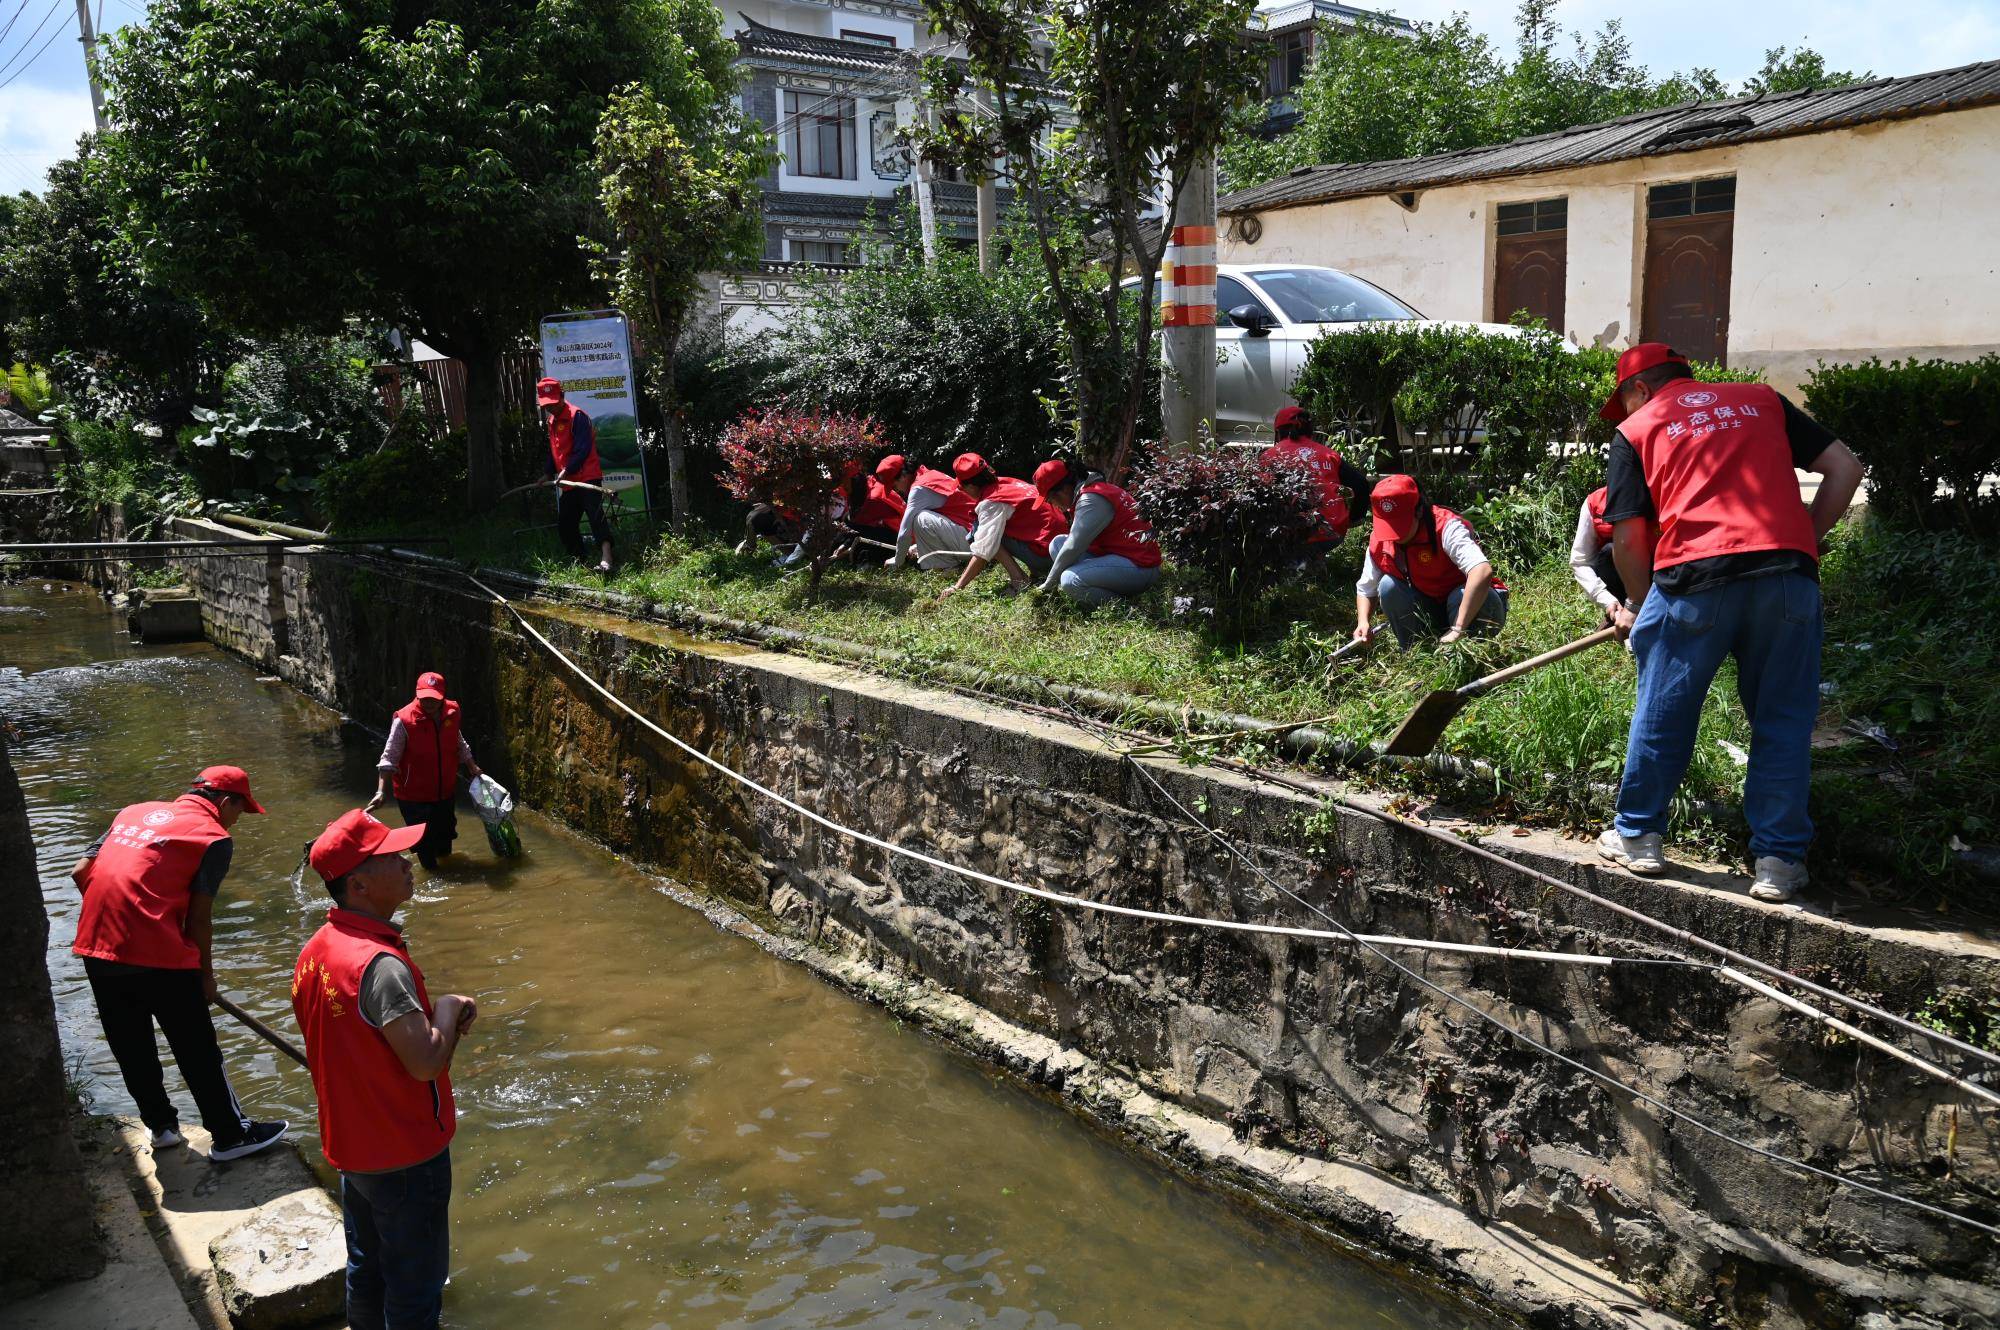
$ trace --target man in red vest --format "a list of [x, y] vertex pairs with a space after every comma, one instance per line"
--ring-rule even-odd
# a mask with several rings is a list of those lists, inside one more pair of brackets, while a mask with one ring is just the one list
[[537, 384], [537, 403], [546, 428], [550, 452], [547, 482], [559, 485], [556, 498], [559, 535], [566, 550], [579, 561], [588, 562], [581, 534], [581, 521], [588, 516], [592, 534], [602, 553], [595, 570], [607, 574], [612, 570], [613, 550], [610, 528], [604, 512], [602, 488], [582, 488], [601, 485], [603, 473], [590, 416], [567, 402], [559, 380], [544, 377]]
[[896, 549], [888, 564], [892, 570], [900, 570], [914, 553], [916, 566], [929, 572], [960, 567], [970, 554], [970, 539], [976, 518], [976, 506], [952, 475], [910, 461], [900, 454], [891, 454], [879, 460], [874, 474], [887, 490], [906, 502], [896, 538]]
[[[1811, 734], [1818, 710], [1822, 611], [1816, 568], [1820, 543], [1845, 512], [1863, 476], [1861, 465], [1844, 444], [1765, 384], [1696, 382], [1684, 357], [1658, 342], [1625, 351], [1617, 367], [1618, 386], [1601, 413], [1618, 427], [1609, 458], [1604, 520], [1611, 524], [1615, 560], [1636, 616], [1629, 633], [1640, 677], [1614, 825], [1600, 836], [1600, 852], [1640, 873], [1661, 872], [1670, 801], [1690, 761], [1705, 695], [1724, 657], [1736, 659], [1739, 694], [1753, 731], [1743, 796], [1756, 872], [1751, 894], [1768, 901], [1789, 900], [1807, 881], [1805, 860], [1813, 829], [1808, 813]], [[1823, 480], [1809, 509], [1802, 500], [1794, 468], [1818, 473]]]
[[434, 671], [419, 675], [413, 700], [393, 714], [388, 737], [378, 763], [378, 789], [367, 806], [371, 812], [387, 798], [392, 785], [405, 825], [422, 825], [423, 831], [416, 848], [420, 863], [434, 871], [440, 858], [450, 853], [456, 834], [456, 798], [460, 768], [473, 780], [482, 774], [461, 731], [459, 704], [446, 697], [444, 676]]
[[177, 1111], [166, 1093], [153, 1030], [159, 1023], [212, 1141], [211, 1159], [230, 1160], [259, 1151], [284, 1136], [287, 1123], [251, 1121], [243, 1112], [227, 1081], [208, 1005], [218, 995], [212, 960], [213, 903], [233, 857], [232, 826], [241, 814], [265, 812], [252, 796], [247, 776], [240, 768], [217, 765], [201, 772], [188, 792], [169, 802], [145, 802], [125, 808], [71, 870], [84, 898], [72, 951], [82, 958], [106, 1038], [156, 1150], [184, 1144]]
[[1377, 604], [1387, 616], [1400, 648], [1407, 651], [1421, 634], [1436, 633], [1441, 646], [1453, 643], [1472, 632], [1495, 632], [1506, 622], [1508, 589], [1497, 577], [1468, 522], [1452, 511], [1427, 501], [1414, 477], [1394, 473], [1375, 482], [1370, 498], [1373, 523], [1357, 591], [1356, 640], [1371, 642], [1376, 631], [1373, 618]]
[[1046, 576], [1051, 566], [1050, 542], [1068, 530], [1067, 521], [1030, 482], [999, 476], [979, 453], [965, 452], [953, 460], [952, 473], [962, 493], [974, 503], [974, 527], [970, 541], [971, 556], [956, 582], [939, 594], [940, 601], [965, 588], [989, 566], [997, 561], [1007, 574], [1011, 590], [1017, 592], [1030, 585], [1022, 563], [1039, 576]]
[[357, 1330], [414, 1330], [438, 1326], [449, 1258], [450, 1143], [456, 1131], [455, 1105], [448, 1070], [456, 1048], [477, 1015], [473, 998], [450, 994], [433, 1002], [392, 915], [412, 896], [412, 874], [404, 854], [422, 834], [416, 826], [392, 829], [357, 808], [331, 822], [308, 850], [311, 865], [324, 881], [335, 905], [299, 955], [292, 984], [292, 1004], [304, 1041], [317, 1100], [322, 1152], [339, 1175], [347, 1251], [346, 1323]]
[[1087, 473], [1059, 458], [1038, 465], [1032, 480], [1036, 488], [1069, 522], [1069, 531], [1050, 540], [1051, 566], [1039, 591], [1045, 593], [1055, 589], [1092, 608], [1122, 597], [1136, 597], [1154, 584], [1160, 575], [1161, 551], [1150, 525], [1141, 517], [1131, 494], [1094, 472]]
[[1321, 529], [1307, 543], [1302, 556], [1308, 561], [1321, 559], [1342, 541], [1351, 523], [1351, 510], [1344, 490], [1352, 493], [1357, 504], [1367, 501], [1372, 486], [1367, 476], [1343, 458], [1341, 454], [1318, 440], [1312, 419], [1300, 406], [1286, 405], [1275, 414], [1273, 425], [1275, 441], [1260, 454], [1264, 461], [1288, 460], [1304, 466], [1314, 475], [1322, 492]]

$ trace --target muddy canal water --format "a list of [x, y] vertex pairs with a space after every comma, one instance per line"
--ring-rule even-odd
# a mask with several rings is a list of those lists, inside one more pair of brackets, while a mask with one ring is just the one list
[[[467, 808], [455, 857], [419, 882], [403, 920], [433, 988], [477, 995], [481, 1019], [453, 1069], [460, 1102], [448, 1323], [457, 1326], [782, 1326], [1466, 1327], [1492, 1320], [1241, 1208], [1101, 1138], [1059, 1109], [707, 922], [626, 862], [530, 814], [523, 819], [524, 858], [496, 863]], [[78, 904], [66, 870], [123, 804], [172, 794], [205, 763], [240, 763], [271, 813], [239, 822], [235, 862], [216, 913], [216, 967], [225, 992], [285, 1030], [292, 960], [326, 908], [315, 879], [292, 885], [302, 846], [329, 818], [367, 797], [376, 745], [330, 713], [212, 647], [138, 648], [94, 595], [37, 586], [0, 589], [0, 715], [14, 726], [13, 757], [28, 797], [52, 928], [49, 953], [66, 1049], [88, 1067], [99, 1111], [129, 1111], [70, 946]], [[239, 1096], [254, 1114], [290, 1118], [317, 1160], [309, 1080], [227, 1019], [218, 1017]]]

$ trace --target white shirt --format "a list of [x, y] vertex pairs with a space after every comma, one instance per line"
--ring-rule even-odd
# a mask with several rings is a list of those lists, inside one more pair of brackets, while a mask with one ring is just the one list
[[[1468, 575], [1477, 567], [1490, 561], [1474, 538], [1469, 524], [1459, 521], [1444, 524], [1440, 533], [1441, 548], [1460, 571]], [[1371, 556], [1364, 556], [1362, 571], [1356, 585], [1357, 593], [1364, 597], [1375, 599], [1384, 572], [1377, 567]]]
[[1604, 546], [1597, 536], [1587, 500], [1580, 509], [1569, 562], [1576, 580], [1588, 596], [1601, 607], [1607, 610], [1615, 609], [1619, 602], [1593, 566], [1593, 562]]

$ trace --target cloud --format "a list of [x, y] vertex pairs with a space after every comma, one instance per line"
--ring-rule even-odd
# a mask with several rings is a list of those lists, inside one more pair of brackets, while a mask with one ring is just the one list
[[77, 137], [91, 130], [94, 124], [88, 91], [77, 89], [54, 89], [27, 83], [15, 83], [0, 90], [0, 188], [9, 193], [24, 189], [40, 192], [45, 186], [44, 174], [51, 164], [74, 155]]

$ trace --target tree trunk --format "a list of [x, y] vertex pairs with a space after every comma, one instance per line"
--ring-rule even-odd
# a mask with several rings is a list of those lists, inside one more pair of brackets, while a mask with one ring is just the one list
[[683, 429], [679, 411], [676, 369], [678, 339], [676, 335], [662, 340], [654, 373], [656, 396], [660, 406], [669, 468], [670, 530], [677, 537], [684, 534], [690, 503]]
[[0, 734], [0, 1064], [8, 1069], [0, 1084], [0, 1180], [0, 1283], [40, 1283], [94, 1276], [104, 1262], [82, 1161], [70, 1130], [70, 1104], [45, 955], [48, 928], [25, 803]]
[[457, 343], [456, 353], [462, 360], [466, 373], [467, 501], [473, 513], [485, 513], [495, 505], [505, 487], [498, 429], [501, 383], [498, 353], [492, 341], [482, 335], [466, 338]]

